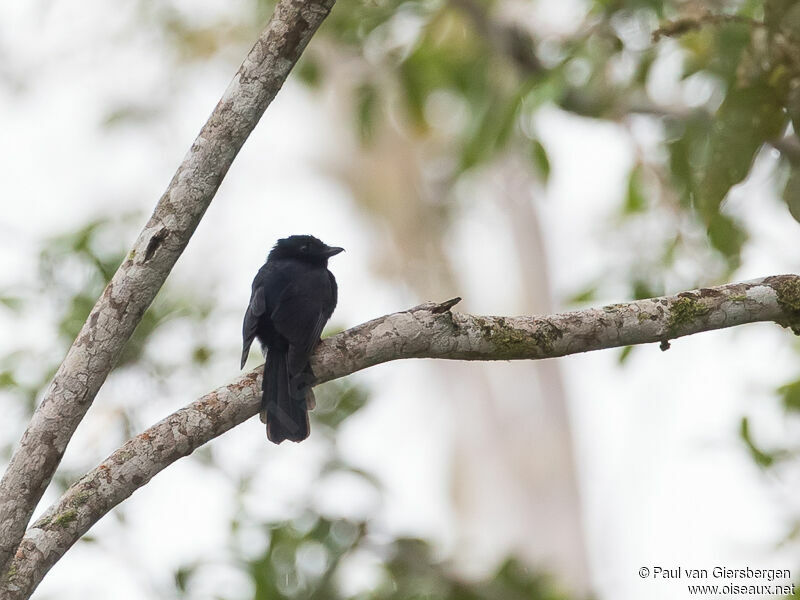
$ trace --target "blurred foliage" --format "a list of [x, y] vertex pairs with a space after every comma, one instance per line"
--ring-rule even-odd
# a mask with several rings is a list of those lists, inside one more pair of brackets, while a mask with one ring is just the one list
[[[418, 539], [395, 538], [373, 531], [377, 516], [369, 513], [359, 520], [329, 517], [310, 502], [295, 509], [295, 518], [258, 523], [250, 513], [244, 498], [251, 494], [260, 460], [246, 467], [234, 490], [236, 507], [230, 526], [232, 541], [246, 526], [260, 531], [267, 544], [262, 554], [254, 557], [249, 547], [232, 544], [229, 558], [233, 567], [242, 571], [252, 582], [254, 599], [303, 598], [430, 598], [474, 600], [488, 599], [567, 600], [547, 577], [531, 571], [512, 557], [488, 580], [473, 582], [460, 581], [434, 554], [428, 542]], [[46, 239], [39, 254], [37, 286], [29, 289], [15, 289], [2, 297], [12, 298], [7, 307], [23, 316], [53, 311], [52, 327], [58, 351], [38, 362], [32, 372], [24, 350], [1, 359], [0, 391], [22, 398], [28, 415], [53, 375], [62, 354], [77, 335], [96, 300], [124, 257], [124, 246], [136, 217], [95, 219], [77, 230]], [[186, 356], [176, 356], [170, 365], [160, 364], [147, 354], [158, 328], [182, 319], [192, 324], [192, 330], [202, 332], [206, 322], [214, 319], [214, 307], [202, 296], [165, 287], [145, 314], [110, 378], [120, 369], [136, 369], [141, 377], [157, 378], [168, 374], [174, 379], [177, 369], [186, 374], [207, 364], [214, 356], [211, 343], [200, 333]], [[317, 389], [317, 408], [311, 413], [314, 442], [326, 448], [316, 479], [318, 483], [343, 474], [354, 478], [382, 498], [385, 490], [376, 476], [348, 462], [338, 451], [336, 431], [352, 416], [367, 405], [368, 395], [363, 388], [339, 379]], [[380, 573], [372, 589], [354, 596], [343, 592], [343, 565], [356, 556], [367, 556]], [[175, 570], [173, 591], [180, 597], [191, 597], [195, 578], [206, 565], [195, 561]], [[54, 488], [62, 492], [93, 465], [62, 465], [53, 479]], [[210, 445], [194, 452], [191, 458], [208, 469], [223, 470]], [[124, 426], [118, 431], [119, 443], [139, 432], [142, 426], [130, 422], [131, 415], [119, 412]], [[112, 512], [120, 525], [126, 525], [125, 511], [120, 506]], [[82, 543], [98, 543], [92, 535], [82, 537]], [[45, 297], [47, 308], [39, 304]], [[11, 447], [3, 448], [7, 457]]]
[[[18, 401], [25, 417], [31, 415], [38, 400], [53, 377], [63, 356], [78, 334], [96, 301], [123, 259], [134, 229], [141, 217], [129, 216], [98, 218], [75, 230], [62, 233], [43, 241], [37, 263], [37, 276], [34, 284], [0, 292], [0, 296], [9, 299], [4, 303], [21, 321], [35, 321], [38, 329], [49, 329], [46, 352], [29, 347], [35, 340], [20, 340], [20, 349], [0, 358], [0, 394]], [[133, 369], [144, 377], [157, 381], [174, 371], [177, 363], [185, 370], [202, 366], [207, 362], [212, 352], [204, 324], [212, 309], [210, 301], [197, 294], [183, 295], [166, 286], [146, 312], [119, 359], [109, 378], [126, 369]], [[195, 339], [188, 356], [175, 356], [169, 363], [149, 357], [148, 349], [158, 329], [167, 323], [181, 320], [191, 323]], [[62, 465], [54, 478], [55, 487], [62, 491], [84, 473], [84, 466], [72, 468]], [[120, 426], [117, 431], [119, 444], [140, 430], [142, 425], [131, 421], [132, 415], [119, 411]], [[2, 447], [3, 455], [10, 456], [10, 445]]]
[[[324, 85], [330, 72], [349, 91], [354, 135], [367, 147], [384, 127], [399, 127], [421, 142], [446, 139], [440, 150], [450, 158], [444, 178], [452, 185], [466, 171], [478, 169], [510, 151], [529, 158], [531, 171], [546, 183], [552, 161], [536, 130], [536, 113], [545, 105], [583, 117], [628, 124], [632, 118], [648, 118], [663, 129], [663, 153], [641, 158], [632, 171], [628, 187], [621, 200], [621, 215], [630, 220], [663, 207], [681, 215], [672, 226], [678, 230], [659, 258], [631, 258], [632, 283], [637, 271], [648, 270], [654, 283], [668, 275], [676, 256], [687, 255], [707, 265], [697, 271], [720, 281], [729, 279], [741, 262], [741, 253], [749, 237], [748, 224], [724, 205], [731, 188], [745, 179], [765, 145], [773, 145], [782, 153], [777, 169], [792, 172], [784, 191], [789, 215], [798, 217], [797, 183], [782, 140], [795, 137], [787, 125], [800, 114], [800, 7], [793, 1], [735, 0], [689, 2], [674, 0], [594, 0], [586, 2], [584, 14], [567, 32], [551, 32], [529, 19], [513, 20], [508, 14], [523, 14], [532, 5], [525, 0], [339, 0], [295, 71], [301, 81], [314, 88]], [[173, 6], [141, 0], [175, 46], [181, 59], [204, 60], [210, 49], [249, 43], [275, 4], [270, 0], [255, 0], [239, 14], [223, 12], [216, 25], [193, 25], [191, 19]], [[682, 67], [669, 95], [663, 94], [663, 64], [679, 55]], [[358, 64], [339, 78], [337, 63]]]
[[[662, 152], [638, 156], [621, 202], [621, 218], [633, 228], [662, 211], [672, 214], [660, 255], [631, 251], [629, 262], [631, 296], [640, 297], [637, 286], [662, 291], [677, 259], [687, 257], [697, 264], [695, 280], [686, 282], [686, 287], [730, 280], [738, 266], [749, 237], [748, 224], [724, 203], [731, 189], [746, 178], [766, 145], [782, 151], [775, 170], [791, 171], [783, 191], [790, 217], [800, 214], [796, 178], [782, 141], [794, 137], [789, 125], [793, 114], [800, 114], [800, 58], [795, 44], [797, 4], [723, 0], [705, 3], [652, 0], [598, 0], [587, 2], [584, 18], [567, 33], [553, 34], [530, 20], [513, 21], [506, 14], [524, 14], [525, 3], [511, 0], [381, 1], [341, 0], [312, 45], [306, 53], [300, 71], [314, 74], [301, 79], [313, 87], [321, 86], [336, 61], [360, 61], [350, 84], [356, 136], [368, 147], [383, 127], [401, 127], [421, 142], [448, 140], [440, 146], [451, 170], [437, 173], [452, 187], [463, 173], [482, 168], [510, 151], [529, 158], [531, 172], [546, 185], [552, 162], [536, 130], [536, 115], [543, 106], [555, 107], [582, 117], [629, 125], [633, 119], [647, 118], [662, 129]], [[682, 66], [670, 95], [658, 92], [664, 64], [678, 54]]]
[[[131, 225], [138, 219], [135, 215], [121, 218], [101, 218], [94, 220], [77, 230], [46, 239], [40, 252], [38, 288], [27, 291], [28, 297], [45, 297], [57, 309], [57, 342], [65, 350], [77, 336], [96, 301], [122, 261], [127, 250], [126, 236], [120, 234], [124, 231], [131, 231]], [[153, 333], [167, 322], [181, 318], [201, 322], [207, 318], [212, 309], [208, 299], [182, 296], [165, 287], [146, 312], [116, 364], [117, 369], [134, 364], [157, 372], [159, 366], [146, 358], [145, 349]], [[208, 359], [209, 347], [199, 342], [192, 354], [193, 361], [201, 364]]]
[[[787, 206], [787, 217], [800, 221], [800, 151], [795, 134], [800, 115], [800, 3], [793, 0], [714, 0], [706, 3], [671, 0], [586, 0], [584, 13], [567, 32], [550, 31], [528, 19], [512, 17], [530, 4], [513, 0], [339, 0], [294, 73], [310, 89], [321, 89], [334, 78], [347, 97], [354, 138], [368, 151], [386, 128], [394, 127], [430, 151], [448, 188], [512, 152], [527, 159], [531, 171], [545, 186], [555, 165], [535, 125], [543, 107], [616, 124], [629, 131], [636, 120], [645, 119], [660, 132], [659, 152], [639, 152], [638, 141], [630, 134], [637, 154], [619, 199], [618, 220], [608, 234], [617, 237], [649, 218], [660, 222], [665, 237], [648, 240], [656, 251], [643, 253], [631, 242], [625, 281], [632, 299], [661, 295], [680, 257], [692, 259], [702, 286], [732, 277], [751, 235], [747, 221], [725, 204], [731, 189], [746, 178], [767, 146], [779, 152], [773, 170]], [[252, 579], [256, 598], [345, 598], [337, 582], [349, 557], [368, 554], [379, 567], [371, 598], [562, 599], [547, 581], [510, 559], [490, 579], [466, 584], [454, 577], [423, 540], [387, 539], [372, 532], [370, 514], [353, 522], [324, 515], [309, 503], [299, 518], [256, 524], [269, 544], [260, 557], [237, 555], [236, 562]], [[0, 359], [0, 393], [19, 396], [29, 412], [124, 253], [122, 223], [102, 218], [45, 243], [39, 260], [40, 288], [0, 291], [0, 307], [20, 314], [44, 310], [33, 299], [44, 297], [55, 316], [53, 342], [59, 351], [35, 358], [35, 369], [24, 349]], [[214, 309], [200, 298], [165, 290], [159, 295], [127, 346], [117, 368], [136, 368], [156, 377], [180, 368], [204, 366], [214, 359], [214, 346], [202, 332]], [[233, 47], [239, 57], [272, 11], [273, 1], [252, 0], [199, 20], [186, 3], [139, 0], [141, 18], [157, 27], [174, 50], [176, 63], [204, 61]], [[382, 493], [375, 477], [347, 463], [336, 448], [334, 432], [368, 402], [364, 390], [330, 383], [319, 395], [313, 431], [329, 448], [319, 477], [346, 471]], [[148, 346], [161, 326], [182, 318], [197, 326], [190, 353], [165, 366], [148, 359]], [[740, 436], [757, 465], [770, 468], [790, 453], [783, 449], [765, 451], [756, 443], [747, 418], [740, 425]], [[158, 107], [122, 105], [110, 111], [104, 125], [144, 121], [159, 113]], [[572, 302], [589, 303], [602, 294], [603, 276], [592, 282], [577, 282]], [[189, 596], [199, 564], [186, 565], [175, 574], [175, 590]], [[785, 408], [794, 413], [800, 405], [800, 385], [794, 381], [778, 390]], [[664, 66], [677, 55], [680, 71], [664, 93]], [[234, 536], [248, 516], [242, 507], [231, 529]], [[214, 467], [213, 452], [200, 452], [197, 458]], [[62, 471], [59, 481], [66, 486], [76, 474]], [[629, 362], [631, 347], [620, 351], [619, 363]], [[339, 65], [348, 65], [348, 78], [340, 77]], [[238, 493], [248, 494], [249, 482], [245, 478]]]
[[[254, 600], [268, 600], [282, 598], [326, 599], [367, 598], [378, 600], [397, 600], [419, 598], [438, 600], [565, 600], [567, 596], [559, 592], [547, 577], [536, 574], [514, 559], [508, 559], [491, 577], [470, 583], [456, 578], [444, 564], [434, 558], [431, 547], [424, 540], [409, 538], [396, 539], [387, 544], [378, 545], [365, 533], [368, 523], [326, 519], [317, 515], [311, 515], [314, 525], [310, 530], [297, 531], [291, 523], [277, 526], [269, 530], [269, 546], [264, 555], [246, 563], [255, 585]], [[354, 594], [343, 593], [337, 582], [341, 577], [340, 566], [352, 555], [359, 552], [372, 555], [381, 564], [375, 585], [369, 590]]]
[[800, 411], [800, 380], [797, 380], [780, 387], [777, 391], [782, 401], [782, 403], [785, 409], [791, 411]]
[[[440, 600], [569, 600], [552, 579], [540, 572], [532, 570], [513, 557], [507, 559], [487, 578], [476, 580], [466, 580], [458, 576], [425, 539], [392, 536], [380, 530], [378, 515], [382, 500], [358, 518], [345, 518], [326, 515], [311, 501], [293, 508], [294, 517], [266, 522], [254, 521], [245, 508], [245, 497], [250, 494], [254, 476], [244, 476], [239, 484], [236, 494], [238, 508], [230, 525], [231, 535], [230, 564], [245, 574], [252, 585], [252, 594], [246, 595], [256, 600], [299, 598], [310, 600], [364, 599], [385, 600], [421, 599]], [[315, 442], [325, 444], [326, 457], [315, 480], [322, 485], [327, 478], [343, 473], [351, 475], [382, 498], [384, 490], [376, 476], [348, 464], [338, 451], [336, 429], [366, 405], [367, 394], [359, 387], [337, 379], [318, 389], [318, 408], [311, 413]], [[174, 588], [178, 597], [191, 598], [196, 591], [195, 580], [208, 564], [196, 561], [179, 567], [174, 574]], [[354, 591], [350, 578], [354, 568], [369, 576], [361, 589]], [[240, 536], [248, 540], [259, 537], [265, 549], [253, 554], [253, 543], [236, 543]], [[215, 596], [222, 599], [234, 598], [223, 593]]]
[[776, 453], [766, 451], [759, 447], [754, 441], [751, 434], [749, 419], [744, 416], [740, 422], [740, 436], [755, 463], [759, 466], [765, 468], [773, 466], [777, 457]]
[[[797, 461], [800, 457], [800, 446], [794, 443], [788, 444], [776, 443], [769, 449], [765, 449], [763, 445], [756, 442], [751, 432], [750, 423], [747, 417], [743, 417], [740, 423], [740, 436], [755, 463], [760, 467], [765, 468], [777, 467], [789, 461]], [[776, 394], [780, 400], [787, 416], [797, 416], [797, 412], [800, 411], [800, 378], [781, 386], [776, 390]]]

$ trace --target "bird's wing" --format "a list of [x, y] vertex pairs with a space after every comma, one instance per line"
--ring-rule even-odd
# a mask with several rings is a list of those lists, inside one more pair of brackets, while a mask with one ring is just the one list
[[289, 342], [289, 370], [294, 376], [304, 370], [310, 356], [319, 340], [324, 326], [328, 319], [324, 310], [324, 302], [319, 290], [310, 285], [304, 285], [294, 282], [285, 288], [271, 316], [271, 320], [277, 332]]
[[260, 316], [264, 314], [266, 310], [266, 305], [262, 286], [257, 286], [253, 288], [249, 305], [244, 316], [243, 327], [243, 349], [240, 368], [243, 368], [247, 359], [251, 345], [256, 336]]
[[327, 275], [329, 280], [331, 293], [331, 301], [327, 313], [329, 319], [336, 307], [338, 300], [338, 286], [335, 278], [333, 274], [328, 270]]

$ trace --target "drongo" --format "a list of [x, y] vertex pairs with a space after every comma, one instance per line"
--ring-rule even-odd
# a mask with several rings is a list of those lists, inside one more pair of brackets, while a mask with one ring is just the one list
[[311, 235], [294, 235], [277, 241], [253, 281], [250, 302], [243, 320], [243, 347], [241, 367], [245, 364], [253, 339], [258, 338], [266, 357], [262, 388], [261, 421], [266, 423], [267, 439], [277, 444], [285, 440], [302, 441], [309, 436], [308, 410], [314, 408], [315, 401], [311, 387], [315, 379], [308, 360], [320, 340], [320, 335], [337, 304], [337, 285], [334, 276], [327, 268], [328, 259], [344, 250], [339, 247], [331, 247]]

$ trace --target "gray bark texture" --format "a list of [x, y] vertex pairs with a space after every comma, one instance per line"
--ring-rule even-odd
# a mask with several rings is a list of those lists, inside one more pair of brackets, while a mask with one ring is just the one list
[[269, 23], [259, 37], [190, 149], [127, 257], [111, 280], [63, 361], [21, 440], [0, 483], [0, 573], [15, 552], [36, 506], [49, 483], [74, 432], [118, 358], [124, 346], [186, 246], [239, 150], [280, 88], [311, 37], [333, 6], [335, 0], [280, 0]]
[[[696, 333], [762, 321], [773, 321], [800, 333], [800, 275], [778, 275], [752, 281], [690, 291], [678, 295], [610, 305], [547, 316], [498, 317], [463, 314], [450, 311], [458, 299], [439, 304], [429, 303], [373, 320], [322, 341], [311, 360], [318, 383], [336, 379], [377, 364], [404, 358], [427, 358], [477, 360], [543, 359], [607, 348], [657, 342], [666, 350], [669, 340]], [[27, 599], [47, 572], [92, 525], [168, 465], [258, 413], [260, 406], [261, 366], [179, 410], [132, 439], [69, 488], [26, 533], [0, 587], [0, 597], [8, 600]]]

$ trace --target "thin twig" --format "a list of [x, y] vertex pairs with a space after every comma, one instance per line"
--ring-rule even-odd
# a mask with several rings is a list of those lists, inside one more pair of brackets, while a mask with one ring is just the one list
[[703, 13], [702, 15], [689, 17], [683, 17], [670, 21], [665, 22], [651, 34], [653, 42], [658, 42], [663, 37], [678, 37], [680, 36], [708, 25], [720, 25], [732, 23], [746, 24], [755, 27], [762, 27], [766, 24], [762, 22], [751, 18], [739, 15]]

